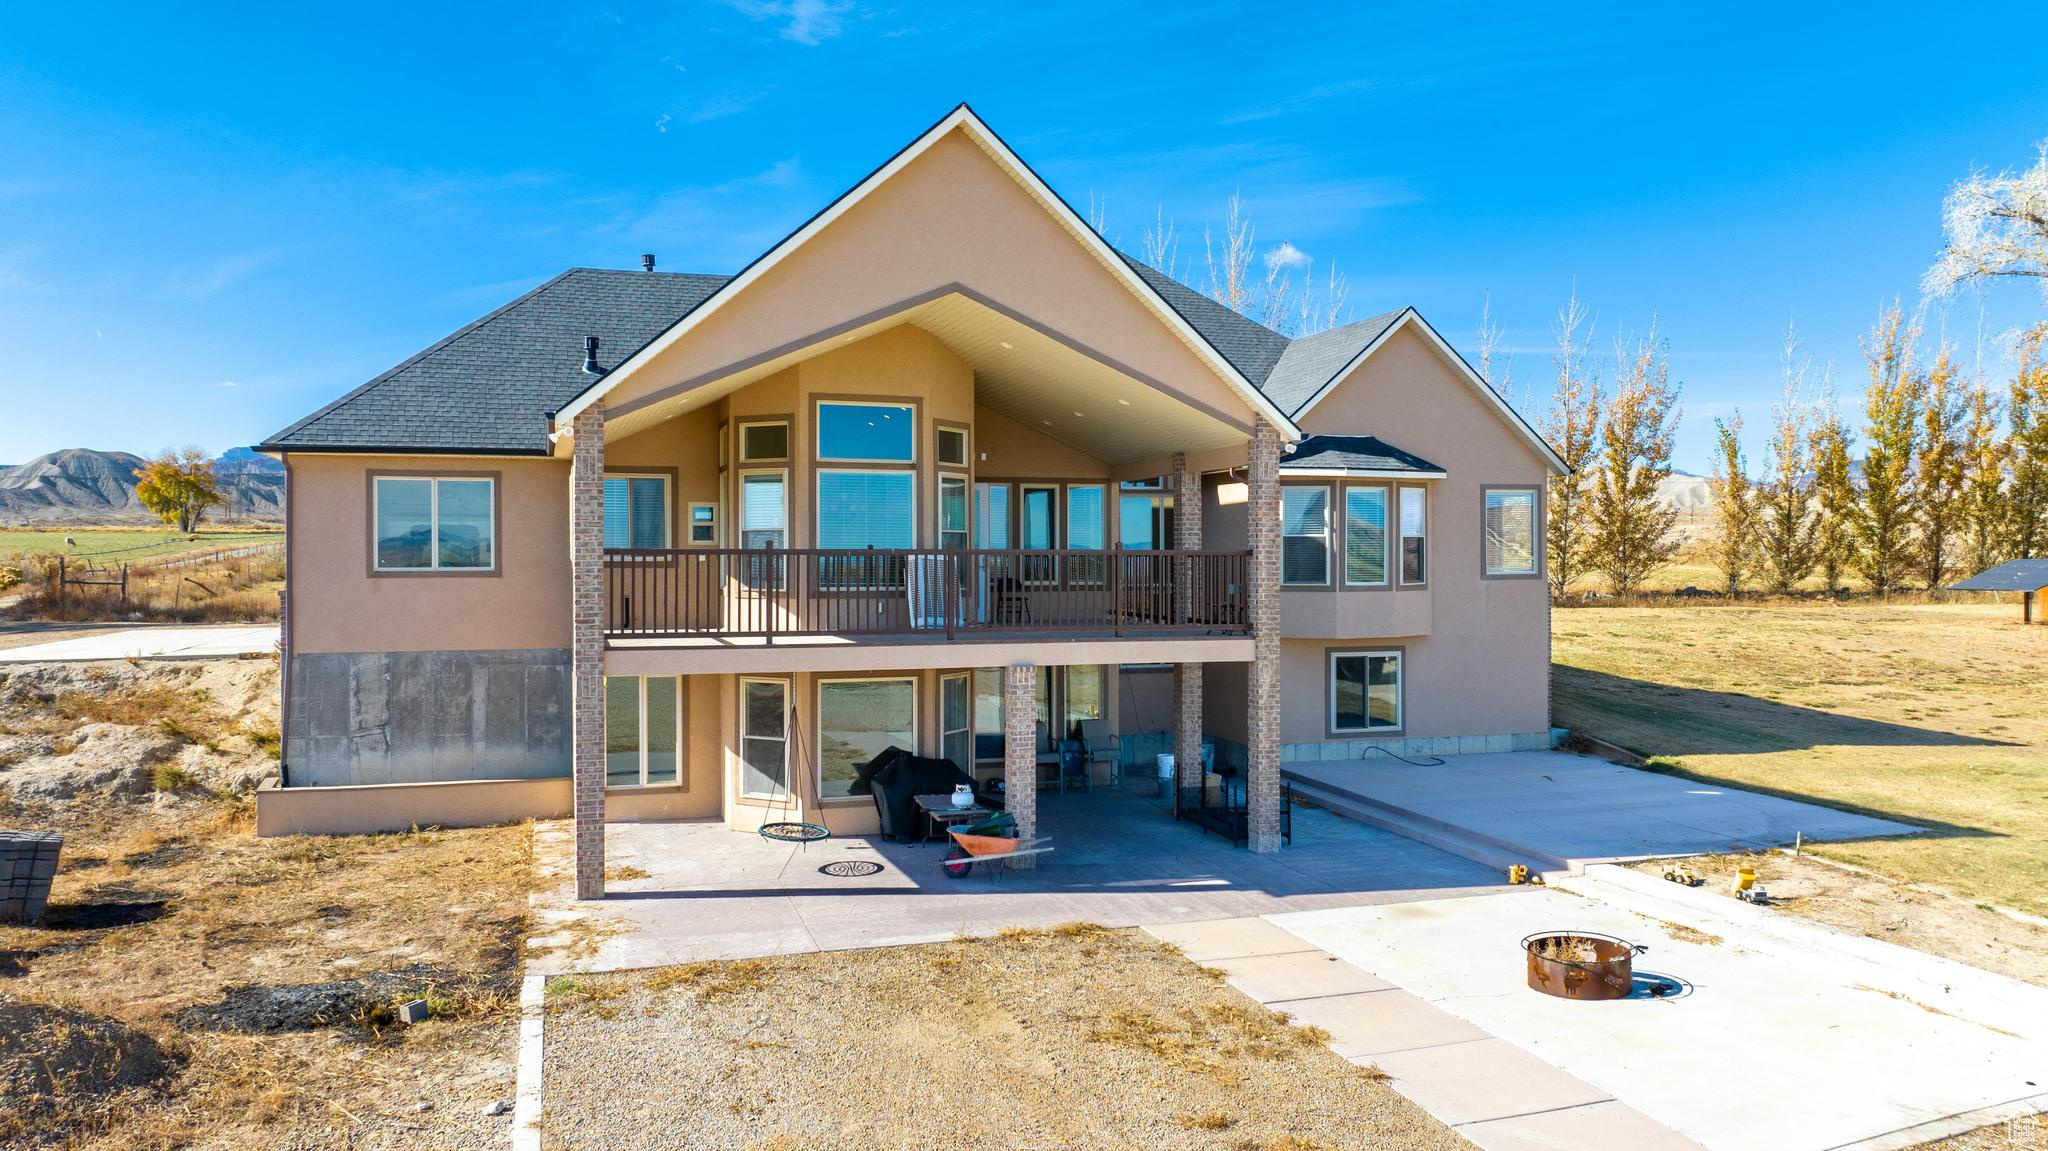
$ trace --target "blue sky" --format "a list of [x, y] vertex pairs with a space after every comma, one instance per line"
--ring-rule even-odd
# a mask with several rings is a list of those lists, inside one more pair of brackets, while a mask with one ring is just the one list
[[[1102, 199], [1110, 238], [1135, 251], [1157, 207], [1178, 220], [1186, 257], [1240, 188], [1266, 248], [1284, 241], [1345, 270], [1358, 316], [1411, 303], [1469, 353], [1483, 299], [1507, 327], [1515, 385], [1546, 386], [1551, 318], [1573, 284], [1598, 316], [1600, 342], [1659, 318], [1686, 394], [1679, 465], [1707, 470], [1711, 416], [1742, 406], [1760, 445], [1787, 319], [1852, 389], [1860, 371], [1856, 339], [1885, 298], [1907, 297], [1939, 245], [1939, 199], [1971, 167], [2021, 167], [2048, 132], [2048, 84], [2039, 65], [2048, 7], [1863, 5], [1850, 23], [1784, 6], [1530, 6], [1018, 5], [917, 7], [749, 0], [723, 4], [277, 6], [211, 12], [179, 6], [14, 5], [0, 12], [0, 342], [0, 463], [71, 445], [144, 451], [191, 442], [217, 449], [253, 442], [568, 265], [631, 267], [648, 250], [670, 271], [734, 271], [964, 98], [1077, 207]], [[2009, 286], [1932, 312], [1962, 346], [2042, 313], [2039, 293]]]

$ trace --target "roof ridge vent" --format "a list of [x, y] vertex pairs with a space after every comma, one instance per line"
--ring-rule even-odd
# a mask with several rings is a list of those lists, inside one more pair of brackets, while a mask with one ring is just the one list
[[602, 375], [602, 370], [599, 366], [596, 358], [599, 345], [599, 338], [593, 334], [585, 337], [585, 358], [582, 370], [587, 374], [594, 375]]

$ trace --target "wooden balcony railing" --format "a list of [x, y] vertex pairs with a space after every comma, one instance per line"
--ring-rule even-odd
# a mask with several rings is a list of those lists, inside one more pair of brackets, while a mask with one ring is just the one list
[[614, 638], [729, 637], [902, 636], [953, 637], [974, 632], [1120, 636], [1128, 634], [1249, 635], [1247, 604], [1249, 552], [1142, 550], [863, 550], [694, 548], [690, 549], [607, 549], [604, 558], [607, 635]]

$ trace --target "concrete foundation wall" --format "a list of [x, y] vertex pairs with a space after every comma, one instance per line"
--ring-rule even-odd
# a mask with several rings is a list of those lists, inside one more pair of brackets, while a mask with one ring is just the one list
[[531, 650], [297, 654], [291, 657], [291, 692], [285, 752], [286, 778], [291, 787], [520, 779], [565, 776], [569, 770], [568, 650]]

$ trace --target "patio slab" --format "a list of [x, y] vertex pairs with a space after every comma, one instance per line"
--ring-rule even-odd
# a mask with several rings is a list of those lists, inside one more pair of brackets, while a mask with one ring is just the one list
[[1507, 855], [1577, 871], [1590, 864], [1620, 860], [1772, 848], [1792, 844], [1798, 835], [1810, 840], [1837, 841], [1907, 834], [1921, 830], [1906, 823], [1858, 815], [1797, 801], [1650, 772], [1563, 752], [1538, 751], [1448, 756], [1441, 766], [1419, 767], [1388, 758], [1284, 764], [1284, 776], [1352, 803], [1362, 819], [1383, 813], [1403, 830], [1423, 834], [1454, 850], [1466, 842], [1484, 859]]
[[1390, 986], [1385, 990], [1272, 1003], [1302, 1024], [1320, 1027], [1332, 1034], [1332, 1049], [1345, 1058], [1363, 1061], [1392, 1052], [1468, 1043], [1489, 1037], [1485, 1031], [1440, 1009], [1413, 995]]
[[1311, 950], [1307, 942], [1258, 916], [1230, 919], [1146, 925], [1146, 930], [1163, 941], [1179, 948], [1187, 959], [1198, 963], [1213, 964], [1221, 960], [1273, 955]]
[[102, 661], [132, 659], [186, 659], [265, 655], [276, 651], [280, 633], [277, 625], [260, 626], [135, 628], [0, 650], [0, 663]]
[[[838, 837], [805, 847], [773, 844], [713, 822], [614, 823], [608, 826], [608, 863], [647, 872], [644, 878], [611, 881], [606, 900], [578, 903], [571, 897], [567, 863], [572, 849], [566, 821], [545, 822], [536, 830], [536, 854], [555, 884], [537, 901], [541, 941], [572, 932], [586, 941], [579, 949], [538, 956], [531, 966], [536, 973], [633, 968], [693, 961], [940, 941], [959, 935], [1080, 921], [1116, 926], [1248, 919], [1271, 913], [1439, 898], [1498, 890], [1502, 878], [1490, 869], [1384, 831], [1311, 808], [1295, 812], [1295, 843], [1275, 855], [1255, 855], [1172, 818], [1157, 801], [1106, 790], [1090, 794], [1040, 796], [1040, 829], [1057, 847], [1035, 870], [952, 879], [941, 873], [942, 846], [899, 845], [868, 837]], [[1262, 929], [1239, 927], [1209, 959], [1249, 953]], [[824, 875], [826, 864], [872, 864], [871, 875]]]
[[1392, 984], [1318, 950], [1266, 956], [1254, 956], [1218, 961], [1213, 966], [1228, 973], [1228, 982], [1242, 992], [1269, 1005], [1284, 1008], [1291, 1002], [1388, 990]]
[[1511, 1043], [1491, 1037], [1466, 1042], [1382, 1053], [1369, 1060], [1392, 1077], [1396, 1088], [1452, 1127], [1611, 1100], [1610, 1095]]

